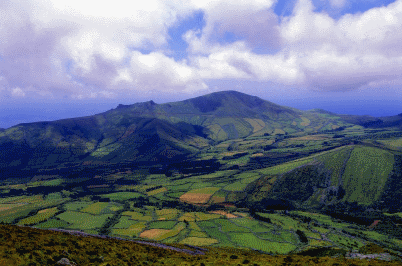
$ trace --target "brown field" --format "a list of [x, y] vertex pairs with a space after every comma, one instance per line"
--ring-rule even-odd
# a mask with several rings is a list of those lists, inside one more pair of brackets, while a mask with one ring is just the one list
[[189, 203], [193, 203], [204, 204], [208, 202], [212, 195], [212, 194], [193, 193], [186, 193], [180, 197], [180, 200]]
[[192, 237], [191, 237], [188, 237], [184, 239], [179, 243], [183, 244], [187, 244], [199, 246], [206, 246], [218, 243], [218, 240], [211, 238]]
[[254, 119], [246, 118], [243, 120], [246, 120], [253, 128], [253, 133], [254, 133], [264, 128], [265, 124], [265, 122], [264, 122], [260, 119]]
[[225, 216], [229, 219], [234, 218], [239, 218], [239, 217], [233, 214], [229, 213], [225, 211], [219, 210], [215, 211], [210, 211], [210, 213], [217, 214], [219, 214]]
[[216, 203], [220, 203], [225, 202], [226, 198], [225, 197], [213, 196], [210, 201], [211, 204]]
[[159, 239], [168, 233], [172, 231], [173, 230], [161, 229], [151, 229], [143, 232], [139, 235], [142, 238], [155, 239]]
[[45, 209], [38, 211], [38, 214], [46, 213], [50, 212], [54, 212], [56, 209], [57, 211], [57, 207], [52, 208], [46, 209]]
[[265, 155], [262, 153], [255, 153], [257, 154], [253, 154], [249, 157], [260, 157]]

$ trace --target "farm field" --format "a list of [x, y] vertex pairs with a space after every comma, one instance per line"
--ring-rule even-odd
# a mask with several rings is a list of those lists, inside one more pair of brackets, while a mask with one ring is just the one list
[[[68, 180], [55, 176], [51, 178], [38, 177], [25, 184], [0, 184], [0, 223], [27, 226], [43, 229], [57, 228], [129, 239], [179, 245], [192, 245], [208, 248], [237, 248], [275, 255], [292, 254], [322, 248], [330, 250], [340, 249], [346, 252], [359, 249], [370, 243], [378, 244], [393, 254], [402, 254], [401, 238], [397, 227], [402, 223], [401, 210], [386, 209], [380, 204], [385, 194], [400, 195], [398, 190], [392, 191], [398, 176], [402, 155], [390, 147], [399, 140], [394, 137], [376, 142], [362, 138], [363, 132], [368, 139], [373, 133], [360, 127], [336, 131], [329, 129], [318, 134], [292, 133], [293, 128], [308, 128], [316, 123], [312, 117], [301, 117], [282, 127], [266, 124], [255, 118], [249, 120], [243, 130], [252, 132], [252, 136], [222, 141], [214, 146], [209, 146], [196, 154], [188, 169], [178, 169], [176, 164], [164, 172], [160, 169], [167, 166], [161, 163], [151, 170], [146, 167], [113, 171], [91, 178], [78, 177]], [[201, 164], [195, 172], [192, 163], [205, 161], [219, 163], [219, 167], [211, 170]], [[211, 127], [217, 138], [226, 138], [221, 127]], [[331, 128], [335, 124], [320, 125]], [[222, 120], [222, 123], [239, 122]]]

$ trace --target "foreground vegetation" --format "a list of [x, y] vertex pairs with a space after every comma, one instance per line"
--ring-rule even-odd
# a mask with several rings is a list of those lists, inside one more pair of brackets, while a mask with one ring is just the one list
[[[2, 244], [0, 251], [0, 265], [54, 265], [67, 260], [73, 265], [192, 265], [314, 265], [400, 265], [399, 261], [390, 261], [348, 259], [341, 257], [342, 251], [334, 249], [316, 250], [313, 258], [310, 254], [297, 254], [272, 256], [249, 250], [232, 248], [198, 248], [180, 244], [159, 247], [153, 246], [153, 242], [143, 243], [123, 240], [73, 235], [68, 233], [14, 226], [0, 225], [0, 240]], [[368, 248], [362, 248], [361, 252], [373, 250], [377, 252], [384, 252], [384, 250], [368, 246]]]

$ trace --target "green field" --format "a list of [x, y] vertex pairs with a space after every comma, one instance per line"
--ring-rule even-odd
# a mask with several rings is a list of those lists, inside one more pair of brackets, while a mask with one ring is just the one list
[[107, 219], [112, 217], [114, 215], [110, 214], [98, 215], [93, 215], [85, 213], [71, 211], [67, 211], [56, 216], [58, 218], [71, 224], [68, 228], [75, 229], [92, 229], [101, 228], [105, 223]]
[[380, 149], [368, 147], [356, 147], [353, 151], [347, 164], [343, 178], [343, 182], [346, 192], [344, 200], [351, 202], [357, 202], [369, 205], [376, 200], [378, 200], [381, 195], [382, 190], [393, 167], [394, 162], [394, 158], [392, 154], [386, 151]]
[[131, 199], [135, 199], [139, 197], [143, 196], [145, 195], [135, 192], [118, 192], [114, 193], [106, 194], [102, 195], [103, 198], [108, 198], [113, 201], [123, 201]]
[[59, 211], [56, 206], [53, 208], [41, 210], [36, 214], [34, 215], [21, 220], [16, 224], [20, 225], [31, 225], [36, 224], [40, 222], [45, 221], [53, 216]]
[[282, 243], [274, 242], [263, 240], [250, 233], [233, 233], [232, 235], [231, 233], [231, 238], [234, 242], [243, 247], [255, 249], [263, 251], [268, 253], [279, 254], [286, 254], [290, 252], [296, 248], [296, 246], [292, 244], [286, 243]]

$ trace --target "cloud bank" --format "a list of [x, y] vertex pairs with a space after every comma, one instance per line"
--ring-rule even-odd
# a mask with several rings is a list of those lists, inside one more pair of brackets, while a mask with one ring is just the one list
[[[208, 81], [226, 79], [257, 82], [269, 82], [285, 86], [300, 87], [324, 91], [342, 91], [368, 87], [402, 83], [400, 77], [402, 70], [402, 0], [398, 0], [387, 6], [373, 8], [361, 13], [343, 15], [335, 19], [324, 11], [317, 12], [312, 0], [298, 0], [290, 16], [279, 16], [274, 11], [277, 1], [273, 0], [227, 1], [178, 0], [174, 1], [149, 0], [142, 3], [125, 0], [106, 1], [50, 0], [3, 0], [0, 4], [0, 97], [39, 97], [110, 98], [137, 93], [161, 92], [170, 94], [203, 92], [208, 89]], [[200, 29], [189, 29], [180, 37], [187, 43], [186, 58], [176, 61], [169, 43], [169, 29], [178, 25], [197, 12], [203, 12], [204, 26]], [[328, 0], [328, 5], [340, 10], [348, 4], [348, 0]]]

